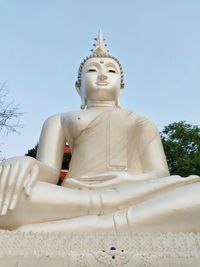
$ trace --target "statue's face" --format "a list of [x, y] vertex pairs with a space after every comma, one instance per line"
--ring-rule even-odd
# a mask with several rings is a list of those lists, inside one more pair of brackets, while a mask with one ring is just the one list
[[121, 75], [119, 66], [115, 60], [111, 58], [89, 58], [85, 63], [82, 70], [81, 81], [80, 93], [83, 98], [84, 96], [87, 100], [94, 101], [112, 101], [116, 99], [120, 93]]

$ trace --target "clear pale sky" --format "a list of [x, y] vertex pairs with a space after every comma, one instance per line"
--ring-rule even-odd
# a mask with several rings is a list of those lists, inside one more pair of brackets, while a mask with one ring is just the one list
[[51, 115], [80, 108], [80, 100], [74, 86], [79, 65], [82, 59], [89, 54], [93, 44], [99, 28], [101, 28], [111, 54], [117, 57], [123, 65], [125, 76], [125, 91], [121, 100], [122, 106], [151, 119], [161, 131], [165, 125], [176, 121], [185, 120], [189, 123], [199, 125], [200, 121], [200, 0], [126, 0], [122, 1], [110, 0], [93, 1], [87, 0], [82, 1], [74, 0], [0, 0], [0, 82], [6, 82], [9, 92], [8, 101], [14, 100], [16, 104], [20, 104], [22, 113], [21, 122], [24, 127], [20, 130], [20, 134], [10, 134], [6, 136], [0, 136], [2, 156], [9, 157], [24, 154], [37, 143], [44, 120]]

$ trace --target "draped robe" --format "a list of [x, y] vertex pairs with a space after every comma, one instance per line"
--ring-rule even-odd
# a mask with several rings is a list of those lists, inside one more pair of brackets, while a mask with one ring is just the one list
[[99, 115], [91, 122], [85, 128], [75, 140], [73, 140], [73, 152], [68, 175], [68, 179], [72, 177], [78, 180], [79, 177], [86, 175], [92, 175], [111, 172], [109, 171], [119, 171], [128, 170], [128, 171], [136, 174], [146, 172], [144, 162], [141, 162], [142, 155], [146, 153], [150, 144], [155, 141], [159, 142], [160, 157], [158, 161], [160, 163], [166, 167], [166, 160], [160, 140], [159, 133], [153, 123], [146, 119], [126, 110], [114, 109], [113, 110], [105, 111]]
[[[200, 177], [194, 177], [183, 178], [177, 175], [164, 177], [155, 177], [144, 180], [130, 182], [126, 183], [106, 189], [90, 190], [84, 192], [90, 195], [90, 207], [88, 207], [86, 215], [97, 215], [97, 217], [106, 217], [100, 215], [108, 215], [114, 223], [115, 230], [120, 229], [134, 229], [137, 219], [142, 226], [144, 221], [144, 228], [151, 231], [158, 229], [165, 231], [177, 231], [178, 224], [182, 221], [180, 220], [188, 217], [187, 213], [190, 208], [189, 214], [193, 216], [183, 223], [183, 230], [200, 229], [199, 215], [200, 201]], [[136, 174], [147, 172], [146, 166], [148, 162], [142, 162], [143, 157], [148, 151], [148, 147], [155, 142], [159, 149], [157, 163], [166, 167], [166, 161], [158, 130], [150, 121], [131, 112], [125, 110], [115, 109], [113, 110], [104, 112], [96, 117], [80, 134], [74, 142], [73, 154], [68, 178], [64, 181], [63, 186], [79, 190], [82, 188], [78, 181], [84, 181], [84, 175], [92, 175], [104, 173], [108, 173], [111, 171], [127, 171]], [[195, 224], [191, 224], [191, 219], [195, 219]], [[101, 183], [103, 180], [98, 180], [93, 183]], [[168, 221], [166, 224], [166, 217]], [[148, 227], [148, 221], [150, 226]]]

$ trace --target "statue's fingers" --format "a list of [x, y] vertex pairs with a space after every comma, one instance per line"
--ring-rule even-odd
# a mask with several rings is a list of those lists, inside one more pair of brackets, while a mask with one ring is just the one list
[[200, 176], [194, 175], [190, 175], [187, 177], [182, 178], [184, 179], [186, 183], [191, 184], [189, 183], [200, 182]]
[[[80, 180], [82, 180], [82, 179], [90, 179], [91, 178], [91, 176], [86, 176], [84, 175], [84, 176], [79, 177]], [[92, 176], [93, 177], [93, 176]]]
[[17, 180], [16, 178], [16, 182], [17, 181], [13, 192], [11, 200], [9, 204], [9, 210], [13, 210], [15, 208], [17, 201], [18, 197], [20, 194], [22, 190], [23, 184], [26, 176], [26, 172], [25, 168], [23, 168], [20, 164], [17, 172], [16, 175]]
[[39, 172], [39, 168], [38, 165], [34, 165], [33, 169], [32, 167], [30, 178], [29, 181], [26, 186], [25, 189], [26, 194], [29, 196], [30, 196], [31, 189], [34, 184], [36, 181], [38, 177]]
[[30, 178], [30, 172], [25, 178], [23, 184], [23, 185], [24, 190], [29, 182]]
[[67, 179], [66, 183], [67, 187], [72, 188], [77, 187], [86, 188], [90, 188], [90, 185], [87, 184], [80, 181], [75, 180], [77, 179], [70, 178], [68, 179]]
[[90, 188], [93, 189], [98, 189], [102, 188], [115, 186], [115, 187], [121, 182], [116, 180], [119, 180], [116, 178], [111, 180], [110, 180], [102, 182], [101, 184], [101, 182], [97, 184], [93, 184], [93, 186], [91, 183]]
[[[34, 165], [27, 175], [26, 176], [25, 181], [24, 179], [23, 187], [26, 193], [26, 188], [30, 187], [34, 181], [35, 177], [34, 174], [38, 175], [37, 170], [39, 171], [39, 169], [37, 165]], [[37, 180], [37, 177], [36, 178]]]
[[110, 180], [116, 177], [116, 174], [112, 173], [108, 173], [110, 174], [100, 174], [92, 176], [82, 176], [78, 179], [85, 181], [94, 181], [98, 180], [96, 181], [100, 180], [101, 181]]
[[86, 179], [90, 180], [91, 178], [91, 180], [96, 178], [103, 177], [110, 177], [111, 176], [112, 177], [116, 175], [113, 173], [102, 173], [100, 174], [91, 175], [87, 176], [89, 175], [85, 176], [84, 175], [79, 178], [80, 179]]
[[199, 179], [200, 177], [200, 176], [196, 175], [189, 175], [188, 178], [193, 179], [197, 179], [195, 178]]
[[2, 166], [1, 176], [0, 183], [0, 212], [2, 211], [3, 199], [5, 194], [4, 190], [5, 191], [6, 186], [9, 172], [10, 168], [10, 165], [4, 165], [6, 166]]
[[1, 210], [1, 215], [5, 215], [7, 212], [10, 202], [12, 198], [12, 194], [14, 190], [17, 180], [18, 171], [19, 167], [19, 165], [13, 165], [15, 166], [11, 166], [10, 171], [9, 169], [8, 179], [5, 191], [5, 195], [3, 203], [2, 212]]

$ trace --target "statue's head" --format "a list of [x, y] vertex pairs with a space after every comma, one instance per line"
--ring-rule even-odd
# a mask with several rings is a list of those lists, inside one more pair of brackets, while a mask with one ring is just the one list
[[99, 31], [98, 38], [95, 38], [96, 42], [95, 47], [90, 55], [84, 59], [79, 68], [78, 74], [78, 78], [76, 82], [76, 88], [78, 92], [81, 97], [82, 103], [81, 108], [84, 109], [87, 105], [87, 101], [114, 101], [117, 107], [119, 107], [119, 96], [122, 92], [124, 88], [123, 76], [123, 72], [122, 67], [119, 61], [114, 57], [108, 54], [108, 51], [104, 42], [101, 32]]

